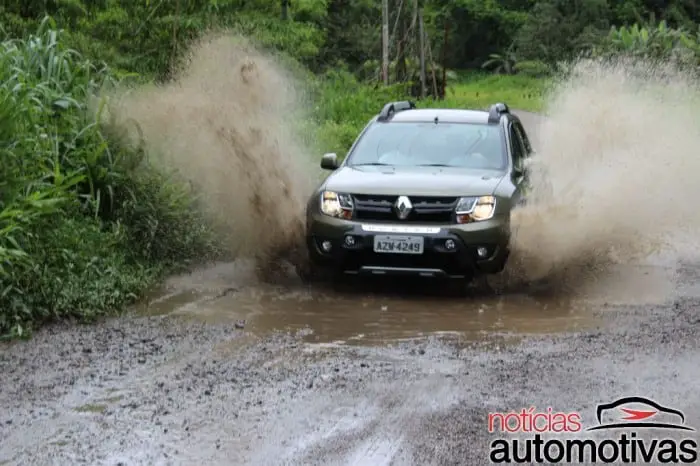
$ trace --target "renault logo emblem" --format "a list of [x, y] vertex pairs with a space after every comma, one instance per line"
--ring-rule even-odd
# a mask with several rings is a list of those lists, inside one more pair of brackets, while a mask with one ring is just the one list
[[405, 196], [400, 196], [396, 201], [394, 207], [396, 212], [399, 219], [406, 219], [410, 213], [412, 209], [412, 205], [409, 198]]

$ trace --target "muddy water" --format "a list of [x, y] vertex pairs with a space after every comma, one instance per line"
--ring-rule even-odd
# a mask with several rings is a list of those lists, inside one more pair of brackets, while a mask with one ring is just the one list
[[236, 325], [260, 337], [271, 331], [300, 331], [304, 340], [315, 343], [356, 344], [376, 344], [435, 335], [449, 335], [472, 339], [480, 339], [503, 333], [547, 333], [573, 330], [593, 324], [587, 316], [585, 305], [571, 300], [548, 297], [533, 297], [522, 294], [502, 296], [480, 296], [461, 298], [436, 296], [436, 291], [430, 290], [420, 295], [416, 293], [402, 297], [387, 284], [385, 290], [373, 291], [366, 283], [359, 283], [357, 290], [310, 289], [302, 287], [261, 285], [232, 292], [220, 297], [189, 291], [171, 294], [169, 299], [150, 305], [151, 312], [169, 313], [218, 323]]
[[389, 294], [316, 290], [287, 289], [259, 287], [242, 291], [223, 298], [190, 308], [180, 308], [177, 312], [217, 321], [225, 320], [246, 319], [246, 329], [260, 335], [271, 330], [307, 330], [306, 341], [328, 343], [376, 343], [441, 334], [450, 334], [476, 338], [499, 332], [534, 333], [574, 329], [585, 319], [585, 311], [570, 303], [540, 300], [524, 295], [490, 298], [463, 299], [422, 296], [401, 297]]
[[477, 287], [466, 296], [458, 296], [442, 286], [434, 285], [427, 281], [401, 282], [371, 282], [351, 280], [339, 287], [321, 286], [308, 287], [299, 283], [292, 274], [273, 285], [257, 283], [249, 263], [239, 262], [221, 264], [170, 280], [163, 289], [155, 292], [140, 310], [148, 314], [169, 314], [237, 327], [253, 335], [262, 336], [272, 331], [298, 332], [308, 343], [373, 345], [437, 335], [446, 335], [466, 339], [488, 339], [496, 336], [568, 332], [593, 328], [602, 324], [592, 311], [606, 304], [662, 304], [674, 295], [673, 276], [676, 269], [662, 264], [621, 267], [574, 293], [567, 294], [532, 288], [498, 293], [488, 292]]

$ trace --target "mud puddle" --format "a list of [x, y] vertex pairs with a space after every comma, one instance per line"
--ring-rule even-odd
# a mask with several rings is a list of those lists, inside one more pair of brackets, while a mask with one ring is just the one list
[[276, 284], [262, 284], [256, 281], [250, 265], [243, 261], [214, 265], [191, 274], [171, 279], [164, 290], [154, 293], [140, 311], [149, 314], [167, 314], [202, 320], [212, 323], [235, 326], [252, 335], [262, 336], [274, 331], [298, 332], [307, 343], [324, 344], [375, 345], [433, 336], [448, 336], [472, 340], [486, 340], [505, 335], [541, 334], [580, 331], [603, 325], [599, 313], [592, 312], [603, 305], [663, 304], [675, 295], [674, 280], [675, 268], [660, 264], [654, 265], [622, 266], [577, 289], [575, 294], [564, 294], [530, 288], [497, 294], [476, 288], [468, 296], [454, 296], [444, 287], [425, 281], [372, 282], [351, 280], [341, 286], [304, 286], [292, 275]]
[[546, 333], [575, 330], [586, 322], [586, 312], [569, 301], [538, 299], [522, 295], [457, 299], [426, 296], [401, 297], [386, 293], [372, 292], [328, 291], [321, 289], [301, 289], [259, 286], [214, 300], [174, 309], [172, 313], [192, 316], [219, 323], [245, 321], [245, 329], [259, 335], [275, 330], [308, 331], [304, 338], [307, 342], [349, 344], [378, 344], [398, 340], [418, 338], [434, 335], [456, 335], [480, 340], [490, 333]]

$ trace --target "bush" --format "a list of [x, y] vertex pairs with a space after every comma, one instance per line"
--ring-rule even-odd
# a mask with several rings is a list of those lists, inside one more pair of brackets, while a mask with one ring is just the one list
[[182, 201], [185, 191], [149, 167], [142, 154], [122, 149], [107, 137], [87, 105], [103, 86], [113, 81], [111, 70], [84, 59], [76, 52], [63, 47], [60, 34], [51, 20], [45, 19], [37, 32], [22, 40], [5, 40], [0, 46], [0, 310], [0, 334], [25, 335], [34, 323], [61, 317], [90, 318], [120, 307], [132, 300], [165, 270], [184, 259], [216, 253], [215, 244], [189, 203]]
[[324, 152], [335, 152], [342, 157], [349, 149], [357, 135], [368, 122], [382, 107], [387, 102], [409, 99], [409, 91], [410, 83], [397, 84], [389, 86], [379, 84], [369, 85], [360, 81], [351, 73], [340, 67], [336, 70], [328, 71], [317, 79], [313, 97], [316, 104], [314, 108], [314, 122], [318, 129], [318, 142]]
[[665, 21], [656, 22], [652, 21], [645, 25], [635, 24], [630, 26], [612, 27], [606, 37], [602, 38], [593, 53], [600, 57], [610, 57], [623, 56], [655, 61], [671, 62], [696, 75], [700, 67], [700, 29], [689, 31], [682, 28], [670, 28]]

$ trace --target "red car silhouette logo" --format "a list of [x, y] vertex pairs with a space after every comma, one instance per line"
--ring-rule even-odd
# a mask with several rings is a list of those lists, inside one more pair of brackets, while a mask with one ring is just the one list
[[[694, 428], [684, 425], [685, 421], [685, 417], [681, 411], [671, 408], [663, 406], [650, 399], [641, 397], [625, 397], [617, 400], [611, 403], [598, 405], [596, 411], [596, 415], [599, 425], [587, 428], [587, 431], [626, 428], [645, 428], [668, 429], [690, 431], [695, 431]], [[617, 408], [622, 416], [617, 422], [603, 423], [602, 416], [605, 411], [613, 410]], [[660, 414], [670, 415], [678, 419], [678, 423], [661, 422], [656, 420]], [[627, 407], [620, 407], [624, 405], [636, 405], [644, 405], [647, 409]]]

